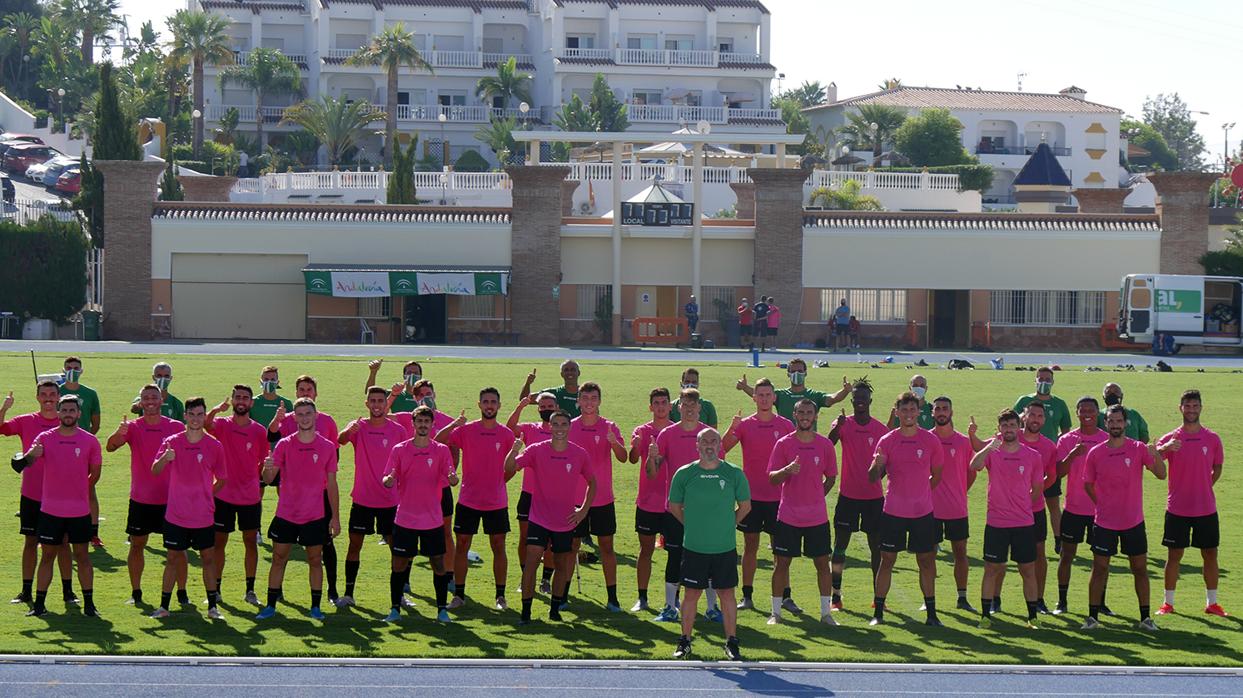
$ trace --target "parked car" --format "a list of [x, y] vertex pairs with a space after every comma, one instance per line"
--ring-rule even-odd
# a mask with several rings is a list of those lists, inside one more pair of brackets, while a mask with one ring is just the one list
[[[25, 177], [33, 182], [39, 182], [43, 181], [48, 169], [55, 165], [59, 165], [59, 169], [56, 174], [57, 178], [66, 165], [70, 164], [78, 160], [67, 156], [58, 156], [41, 163], [36, 163], [27, 168], [25, 173]], [[55, 177], [50, 180], [54, 183]]]
[[81, 186], [81, 170], [75, 165], [67, 168], [62, 173], [54, 185], [54, 189], [59, 192], [66, 194], [75, 194], [79, 193]]
[[45, 144], [39, 137], [34, 135], [15, 132], [8, 132], [0, 134], [0, 141], [20, 141], [39, 144]]
[[29, 141], [19, 140], [0, 140], [0, 158], [2, 158], [9, 148], [20, 145], [26, 145], [30, 143]]
[[2, 190], [2, 197], [4, 202], [8, 204], [14, 203], [15, 199], [15, 187], [12, 181], [6, 174], [0, 173], [0, 190]]
[[14, 145], [5, 152], [3, 158], [3, 168], [7, 173], [24, 175], [30, 165], [48, 161], [60, 153], [46, 145], [27, 143], [22, 145]]
[[37, 180], [32, 178], [32, 181], [37, 181], [42, 183], [46, 187], [50, 187], [54, 186], [59, 177], [68, 167], [80, 165], [78, 159], [62, 156], [58, 156], [44, 164], [45, 170], [43, 176]]

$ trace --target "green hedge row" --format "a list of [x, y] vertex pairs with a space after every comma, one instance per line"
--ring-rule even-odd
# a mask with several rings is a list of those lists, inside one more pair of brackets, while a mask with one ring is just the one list
[[87, 255], [89, 243], [77, 221], [63, 222], [46, 216], [26, 226], [22, 226], [10, 221], [0, 221], [0, 269], [6, 270], [0, 276], [0, 310], [12, 312], [23, 319], [34, 317], [63, 322], [81, 309], [85, 303], [87, 284]]

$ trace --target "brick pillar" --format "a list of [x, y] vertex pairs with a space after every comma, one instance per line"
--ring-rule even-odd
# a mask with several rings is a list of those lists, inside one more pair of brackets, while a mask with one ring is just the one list
[[754, 264], [754, 290], [756, 295], [774, 296], [778, 306], [782, 308], [782, 320], [778, 338], [780, 345], [789, 346], [797, 340], [803, 293], [802, 274], [803, 252], [803, 197], [802, 186], [809, 172], [801, 169], [767, 169], [749, 168], [748, 173], [754, 184], [755, 213]]
[[563, 180], [561, 182], [561, 214], [564, 218], [576, 215], [573, 206], [573, 195], [582, 182], [575, 180]]
[[755, 215], [755, 184], [747, 182], [745, 183], [730, 183], [730, 187], [734, 192], [736, 196], [736, 214], [738, 219], [753, 219]]
[[1071, 191], [1078, 203], [1080, 213], [1095, 214], [1119, 214], [1123, 212], [1123, 201], [1131, 193], [1131, 189], [1109, 188], [1077, 188]]
[[1204, 270], [1198, 259], [1208, 251], [1209, 199], [1209, 188], [1220, 175], [1215, 174], [1192, 172], [1160, 172], [1147, 175], [1148, 181], [1153, 184], [1157, 194], [1157, 212], [1160, 218], [1161, 233], [1160, 254], [1160, 273], [1203, 274]]
[[229, 193], [237, 181], [237, 177], [229, 176], [194, 176], [178, 175], [178, 179], [183, 189], [185, 201], [200, 202], [226, 202], [230, 200]]
[[157, 183], [164, 170], [164, 163], [156, 161], [117, 161], [97, 160], [92, 164], [104, 175], [105, 267], [103, 338], [110, 340], [148, 340], [152, 338], [151, 306], [152, 215]]
[[521, 336], [521, 343], [529, 345], [554, 345], [559, 342], [560, 314], [552, 295], [553, 287], [559, 285], [561, 276], [561, 252], [560, 243], [563, 182], [569, 171], [567, 166], [512, 166], [506, 168], [513, 184], [511, 218], [511, 257], [512, 273], [510, 289], [513, 327]]

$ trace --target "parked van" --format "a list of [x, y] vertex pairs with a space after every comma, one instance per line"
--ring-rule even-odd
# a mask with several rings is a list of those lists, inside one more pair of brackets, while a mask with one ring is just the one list
[[1185, 345], [1236, 347], [1243, 346], [1243, 335], [1240, 331], [1240, 312], [1243, 308], [1243, 277], [1155, 274], [1133, 274], [1124, 277], [1122, 285], [1118, 329], [1120, 338], [1139, 344], [1150, 344], [1156, 353], [1176, 353]]

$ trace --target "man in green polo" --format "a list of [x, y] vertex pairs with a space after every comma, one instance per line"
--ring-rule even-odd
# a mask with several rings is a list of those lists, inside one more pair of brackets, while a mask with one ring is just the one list
[[[927, 430], [931, 430], [937, 425], [932, 415], [932, 404], [926, 399], [927, 387], [927, 379], [919, 374], [915, 374], [908, 383], [909, 391], [919, 398], [920, 411], [917, 421], [918, 427]], [[891, 410], [889, 426], [892, 430], [898, 428], [900, 424], [895, 410]]]
[[[701, 408], [699, 421], [714, 428], [718, 428], [718, 418], [714, 405], [708, 400], [701, 397], [700, 403]], [[681, 389], [691, 388], [700, 389], [700, 377], [697, 368], [690, 367], [683, 372], [681, 378]], [[671, 409], [669, 419], [675, 423], [681, 419], [676, 402]]]
[[[402, 389], [391, 394], [390, 401], [390, 413], [411, 413], [420, 403], [415, 396], [414, 385], [423, 379], [423, 370], [419, 361], [411, 360], [405, 363], [403, 367], [403, 385]], [[383, 364], [383, 359], [378, 358], [368, 363], [369, 375], [365, 388], [367, 390], [376, 385], [379, 371]]]
[[[1136, 440], [1147, 444], [1150, 440], [1149, 428], [1145, 420], [1138, 410], [1124, 406], [1123, 408], [1126, 419], [1125, 437]], [[1103, 387], [1103, 400], [1106, 405], [1122, 404], [1123, 398], [1123, 391], [1118, 384], [1110, 382]], [[1102, 412], [1098, 417], [1098, 428], [1105, 428], [1104, 416]]]
[[[558, 407], [566, 411], [574, 418], [581, 416], [578, 404], [579, 381], [581, 373], [579, 365], [573, 360], [565, 360], [560, 367], [560, 371], [563, 381], [562, 386], [540, 390], [535, 394], [550, 393], [557, 398]], [[533, 369], [528, 375], [519, 396], [520, 400], [533, 393], [531, 387], [537, 377], [536, 369]]]
[[[167, 390], [172, 380], [172, 366], [166, 362], [159, 362], [153, 366], [152, 377], [152, 383], [161, 389], [162, 401], [160, 412], [162, 416], [179, 421], [184, 422], [184, 407], [182, 401]], [[143, 412], [140, 402], [141, 396], [137, 396], [132, 402], [131, 413], [140, 416]]]
[[79, 425], [94, 435], [99, 432], [101, 407], [97, 391], [81, 383], [80, 378], [83, 372], [81, 359], [76, 356], [69, 356], [63, 362], [64, 380], [59, 387], [60, 395], [72, 394], [78, 396], [80, 405], [80, 415]]
[[[779, 415], [793, 421], [794, 409], [799, 400], [806, 398], [813, 402], [817, 409], [826, 408], [845, 400], [851, 393], [851, 383], [843, 376], [843, 388], [832, 395], [809, 388], [805, 385], [807, 373], [807, 365], [803, 359], [795, 357], [786, 365], [791, 387], [776, 390], [776, 410]], [[736, 384], [736, 388], [753, 397], [754, 388], [747, 382], [745, 373]]]
[[261, 393], [254, 397], [250, 415], [252, 420], [267, 428], [279, 412], [283, 414], [293, 414], [293, 402], [275, 392], [280, 388], [278, 367], [274, 365], [268, 365], [262, 369], [260, 377]]

